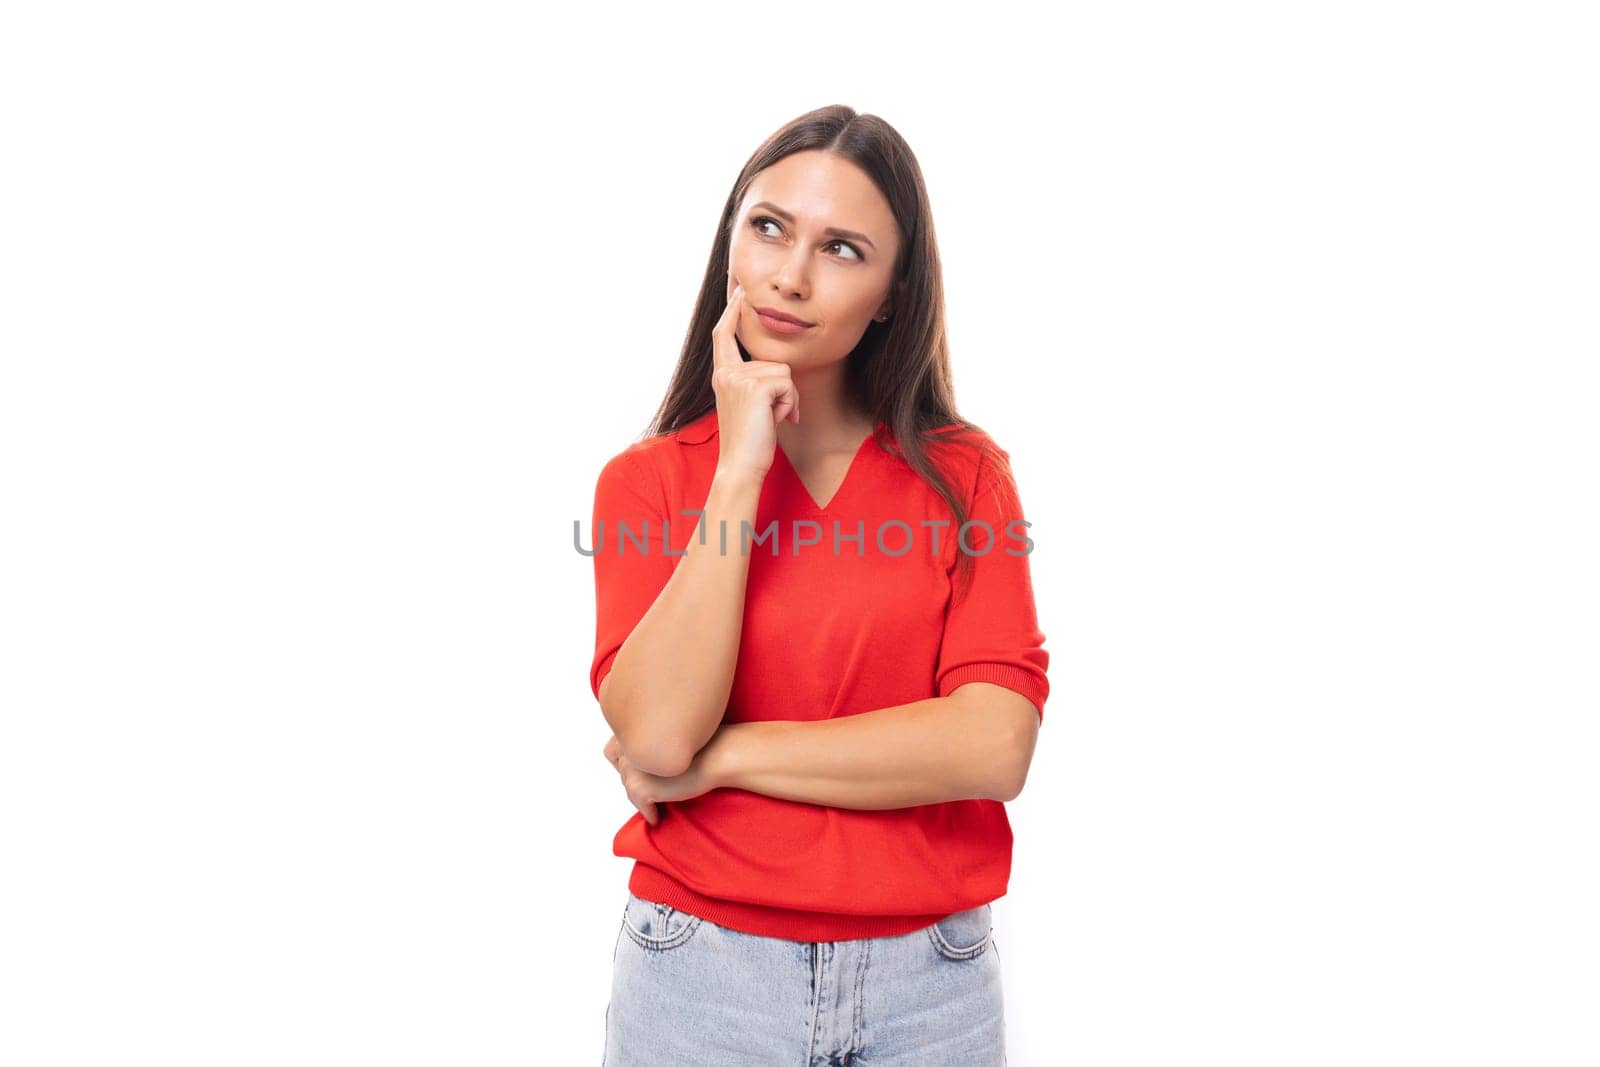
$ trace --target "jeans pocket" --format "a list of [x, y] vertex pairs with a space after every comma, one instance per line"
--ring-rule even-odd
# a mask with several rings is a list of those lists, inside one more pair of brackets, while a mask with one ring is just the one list
[[664, 904], [643, 899], [629, 891], [623, 915], [622, 930], [628, 937], [642, 948], [653, 951], [664, 951], [681, 947], [691, 939], [702, 923], [702, 918]]
[[942, 957], [952, 960], [970, 960], [984, 953], [993, 942], [992, 905], [985, 904], [950, 915], [927, 927], [928, 937]]

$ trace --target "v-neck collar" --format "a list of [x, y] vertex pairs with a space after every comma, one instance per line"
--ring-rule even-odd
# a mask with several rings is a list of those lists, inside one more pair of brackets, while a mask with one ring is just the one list
[[852, 457], [841, 482], [826, 504], [819, 504], [808, 489], [790, 460], [780, 441], [775, 447], [775, 459], [780, 461], [798, 490], [800, 498], [813, 511], [820, 514], [827, 514], [836, 509], [857, 479], [857, 468], [861, 466], [865, 454], [884, 424], [880, 420], [858, 446]]

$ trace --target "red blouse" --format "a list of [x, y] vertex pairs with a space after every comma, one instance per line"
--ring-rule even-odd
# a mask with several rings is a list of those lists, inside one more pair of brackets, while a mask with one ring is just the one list
[[[980, 434], [934, 438], [929, 452], [969, 506], [960, 545], [972, 556], [971, 587], [954, 598], [957, 543], [952, 513], [937, 492], [872, 436], [863, 443], [833, 499], [819, 508], [779, 446], [760, 493], [752, 534], [741, 643], [725, 721], [820, 720], [941, 697], [970, 681], [991, 682], [1023, 694], [1044, 714], [1049, 654], [1037, 622], [1027, 554], [1032, 548], [1007, 453]], [[857, 810], [779, 799], [736, 788], [719, 788], [688, 800], [661, 804], [655, 828], [636, 811], [614, 836], [613, 854], [635, 859], [628, 887], [636, 894], [741, 931], [808, 942], [904, 934], [1004, 895], [1010, 873], [1012, 833], [1001, 801], [969, 799], [896, 809]], [[596, 641], [589, 679], [595, 698], [619, 648], [660, 592], [700, 525], [692, 510], [703, 509], [719, 457], [715, 410], [677, 431], [634, 443], [606, 463], [597, 482], [594, 505]], [[739, 551], [740, 531], [728, 527], [727, 551]]]

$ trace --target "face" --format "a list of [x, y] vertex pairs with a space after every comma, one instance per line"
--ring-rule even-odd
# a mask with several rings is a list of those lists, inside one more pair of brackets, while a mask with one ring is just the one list
[[[735, 333], [754, 359], [786, 362], [796, 368], [821, 366], [846, 358], [876, 316], [892, 313], [891, 286], [900, 237], [890, 206], [868, 176], [853, 163], [829, 152], [805, 151], [788, 156], [756, 175], [734, 217], [730, 253], [729, 296], [736, 282], [745, 288], [745, 306]], [[812, 324], [791, 333], [761, 317], [762, 308], [784, 312]]]

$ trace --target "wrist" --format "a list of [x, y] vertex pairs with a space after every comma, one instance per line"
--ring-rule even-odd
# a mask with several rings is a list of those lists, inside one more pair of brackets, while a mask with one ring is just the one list
[[753, 493], [759, 496], [766, 478], [767, 471], [720, 465], [714, 470], [711, 486], [713, 490], [719, 489], [725, 493], [737, 495]]
[[743, 747], [749, 739], [749, 731], [759, 723], [728, 723], [720, 727], [706, 750], [707, 774], [713, 787], [742, 788], [744, 765], [741, 757]]

